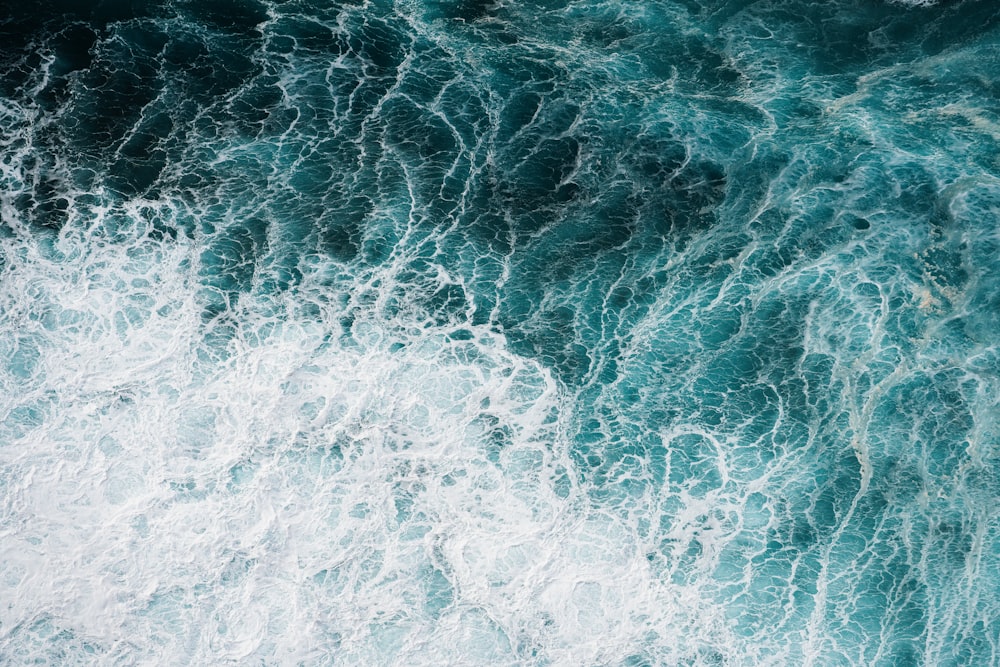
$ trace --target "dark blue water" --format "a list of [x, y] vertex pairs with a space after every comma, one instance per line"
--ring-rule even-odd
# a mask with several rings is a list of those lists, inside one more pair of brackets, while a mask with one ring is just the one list
[[50, 0], [0, 6], [0, 599], [0, 661], [10, 664], [679, 665], [991, 665], [1000, 658], [1000, 8], [990, 0], [735, 0], [416, 2]]

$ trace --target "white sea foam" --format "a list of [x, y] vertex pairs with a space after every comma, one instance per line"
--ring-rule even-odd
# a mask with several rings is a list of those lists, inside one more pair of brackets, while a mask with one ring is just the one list
[[[722, 614], [693, 587], [662, 580], [649, 561], [635, 524], [601, 512], [578, 486], [562, 431], [568, 398], [545, 368], [508, 351], [502, 334], [480, 327], [470, 340], [452, 340], [447, 329], [356, 310], [351, 331], [342, 331], [335, 303], [348, 303], [361, 282], [329, 286], [329, 270], [314, 269], [294, 294], [241, 300], [232, 314], [204, 322], [198, 284], [198, 242], [150, 240], [141, 213], [153, 207], [172, 215], [168, 204], [149, 202], [117, 213], [97, 210], [89, 226], [73, 221], [48, 248], [21, 228], [3, 242], [0, 336], [6, 346], [0, 396], [0, 465], [3, 488], [0, 558], [0, 654], [11, 664], [43, 656], [61, 664], [207, 664], [258, 662], [289, 664], [606, 664], [633, 656], [701, 662], [704, 648], [731, 645]], [[112, 217], [118, 222], [114, 244], [105, 239]]]

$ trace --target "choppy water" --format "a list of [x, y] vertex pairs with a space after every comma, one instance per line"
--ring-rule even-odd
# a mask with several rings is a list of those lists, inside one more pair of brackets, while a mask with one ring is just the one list
[[55, 1], [1, 5], [0, 29], [0, 659], [4, 664], [603, 665], [1000, 665], [1000, 7], [991, 0], [919, 1], [663, 0], [389, 1]]

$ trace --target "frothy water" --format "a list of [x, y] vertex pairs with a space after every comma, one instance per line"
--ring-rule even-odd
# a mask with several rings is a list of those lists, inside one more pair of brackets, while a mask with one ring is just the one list
[[481, 326], [454, 331], [365, 313], [343, 328], [344, 309], [327, 303], [365, 292], [363, 283], [331, 280], [322, 266], [304, 277], [294, 296], [247, 302], [227, 313], [228, 322], [205, 321], [197, 292], [197, 244], [154, 241], [137, 228], [108, 244], [97, 231], [79, 239], [60, 238], [47, 252], [30, 252], [16, 236], [5, 244], [11, 261], [4, 283], [5, 312], [20, 324], [7, 352], [4, 437], [5, 518], [12, 533], [4, 556], [4, 586], [17, 591], [4, 613], [6, 657], [15, 662], [42, 656], [54, 662], [264, 661], [378, 664], [389, 659], [427, 664], [516, 664], [525, 660], [588, 663], [642, 650], [664, 627], [698, 630], [697, 640], [670, 641], [669, 655], [695, 654], [705, 634], [719, 643], [727, 636], [718, 607], [701, 600], [696, 586], [661, 581], [647, 559], [648, 542], [632, 527], [587, 502], [572, 472], [560, 415], [568, 398], [546, 368], [509, 351], [502, 335]]
[[526, 2], [167, 2], [5, 9], [0, 17], [0, 655], [4, 664], [685, 665], [986, 665], [1000, 661], [1000, 487], [997, 224], [1000, 219], [1000, 118], [994, 108], [999, 11], [986, 2]]

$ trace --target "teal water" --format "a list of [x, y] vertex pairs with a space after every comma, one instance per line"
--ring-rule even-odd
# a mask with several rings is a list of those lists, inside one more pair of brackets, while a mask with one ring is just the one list
[[422, 1], [51, 1], [0, 7], [0, 596], [0, 661], [5, 664], [604, 665], [1000, 665], [1000, 26], [1000, 7], [988, 0], [899, 0]]

